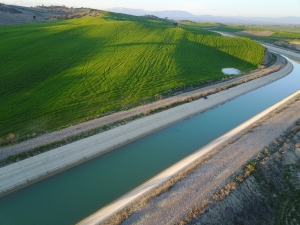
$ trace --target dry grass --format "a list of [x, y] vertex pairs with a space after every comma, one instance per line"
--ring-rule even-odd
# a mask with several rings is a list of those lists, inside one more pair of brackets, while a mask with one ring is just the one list
[[255, 159], [257, 161], [264, 156], [260, 153], [258, 153]]
[[219, 201], [223, 199], [227, 196], [228, 196], [231, 191], [236, 189], [237, 185], [237, 183], [235, 182], [231, 182], [225, 185], [225, 186], [212, 196], [212, 200], [216, 200]]
[[276, 152], [275, 155], [277, 158], [281, 158], [281, 154], [278, 152]]
[[177, 225], [183, 225], [195, 218], [197, 218], [197, 215], [204, 212], [205, 206], [207, 206], [210, 202], [210, 201], [206, 199], [207, 200], [205, 200], [200, 204], [194, 207], [188, 215], [182, 220], [177, 223]]
[[193, 207], [189, 214], [185, 216], [182, 220], [177, 223], [177, 225], [183, 225], [198, 217], [197, 216], [200, 214], [204, 213], [205, 207], [210, 203], [217, 200], [217, 201], [221, 200], [230, 194], [231, 191], [236, 189], [237, 185], [237, 183], [235, 182], [232, 182], [228, 183], [221, 189], [210, 198], [212, 199], [206, 199], [204, 200], [199, 204]]
[[268, 149], [266, 148], [263, 152], [266, 156], [270, 156], [270, 153]]
[[246, 178], [247, 177], [255, 170], [254, 166], [251, 165], [247, 165], [245, 169], [244, 177]]
[[243, 31], [239, 32], [239, 34], [246, 35], [251, 35], [256, 36], [267, 37], [271, 36], [274, 32], [270, 31]]
[[277, 140], [274, 140], [273, 143], [274, 145], [279, 146], [279, 144]]
[[243, 177], [244, 178], [242, 174], [239, 174], [236, 178], [237, 181], [239, 182], [243, 182], [244, 181]]
[[16, 139], [16, 135], [12, 133], [10, 133], [9, 135], [8, 133], [6, 140], [11, 143], [12, 142]]
[[285, 142], [282, 147], [284, 150], [290, 150], [291, 146], [289, 144]]
[[295, 133], [299, 131], [300, 129], [300, 125], [297, 125], [295, 126], [290, 130]]

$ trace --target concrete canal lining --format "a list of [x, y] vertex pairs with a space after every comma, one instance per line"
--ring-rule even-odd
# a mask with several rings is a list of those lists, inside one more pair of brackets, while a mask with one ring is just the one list
[[300, 94], [300, 90], [298, 91], [279, 102], [260, 113], [218, 138], [208, 144], [194, 153], [175, 164], [156, 176], [120, 198], [115, 201], [109, 205], [101, 209], [97, 212], [93, 214], [85, 219], [79, 222], [78, 225], [89, 225], [100, 224], [112, 216], [131, 204], [136, 200], [143, 196], [148, 192], [158, 187], [168, 180], [172, 178], [176, 174], [183, 170], [187, 167], [195, 162], [218, 146], [225, 143], [233, 137], [273, 111]]
[[300, 54], [298, 53], [283, 49], [279, 47], [275, 46], [274, 46], [270, 44], [260, 42], [258, 42], [262, 45], [267, 48], [268, 48], [268, 50], [281, 54], [282, 54], [295, 60], [300, 60]]
[[200, 113], [248, 92], [285, 76], [293, 70], [293, 65], [289, 62], [282, 70], [274, 73], [217, 93], [209, 96], [208, 99], [200, 99], [171, 109], [143, 118], [113, 129], [67, 145], [4, 167], [0, 169], [0, 197], [8, 193], [28, 185], [39, 180], [50, 176], [54, 174], [112, 150], [118, 147], [177, 122]]

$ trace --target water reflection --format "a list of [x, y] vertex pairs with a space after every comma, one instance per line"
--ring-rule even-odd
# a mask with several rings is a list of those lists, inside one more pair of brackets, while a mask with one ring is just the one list
[[225, 75], [237, 75], [241, 74], [241, 71], [237, 69], [233, 68], [223, 68], [222, 71]]

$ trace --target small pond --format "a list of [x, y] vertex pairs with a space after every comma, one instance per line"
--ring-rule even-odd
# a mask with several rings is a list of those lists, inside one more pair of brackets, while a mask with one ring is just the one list
[[225, 75], [240, 75], [241, 73], [241, 71], [237, 69], [233, 68], [223, 68], [222, 71]]

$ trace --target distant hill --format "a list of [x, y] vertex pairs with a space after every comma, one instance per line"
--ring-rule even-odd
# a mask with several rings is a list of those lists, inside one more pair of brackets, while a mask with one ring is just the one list
[[237, 16], [229, 17], [219, 16], [205, 15], [197, 16], [185, 11], [176, 10], [154, 11], [148, 11], [141, 9], [134, 9], [119, 7], [115, 7], [117, 8], [113, 8], [105, 9], [108, 11], [133, 15], [140, 16], [147, 14], [155, 15], [161, 18], [168, 17], [177, 20], [181, 19], [185, 19], [202, 22], [210, 22], [233, 23], [243, 23], [247, 24], [251, 23], [260, 24], [300, 24], [300, 17], [287, 17], [273, 18], [253, 17], [249, 17]]
[[108, 11], [117, 13], [121, 13], [139, 16], [146, 15], [154, 15], [159, 17], [162, 18], [168, 17], [176, 19], [180, 19], [195, 18], [196, 16], [188, 12], [179, 10], [173, 10], [155, 11], [146, 11], [142, 9], [134, 9], [119, 7], [115, 7], [117, 8], [113, 8], [105, 9]]
[[50, 20], [63, 19], [68, 19], [77, 18], [89, 15], [94, 15], [95, 10], [87, 8], [70, 8], [63, 6], [51, 6], [47, 7], [45, 6], [29, 7], [12, 5], [8, 5], [0, 3], [0, 25], [24, 24], [28, 23], [45, 22]]
[[108, 11], [117, 13], [121, 13], [133, 15], [140, 16], [147, 14], [149, 14], [149, 12], [141, 9], [132, 9], [121, 7], [114, 7], [116, 8], [111, 8], [105, 9]]
[[286, 17], [274, 18], [254, 17], [247, 17], [239, 16], [229, 17], [217, 16], [207, 15], [203, 15], [201, 16], [195, 16], [194, 19], [196, 21], [204, 21], [215, 22], [230, 23], [249, 24], [279, 24], [277, 25], [289, 24], [300, 25], [300, 17]]

